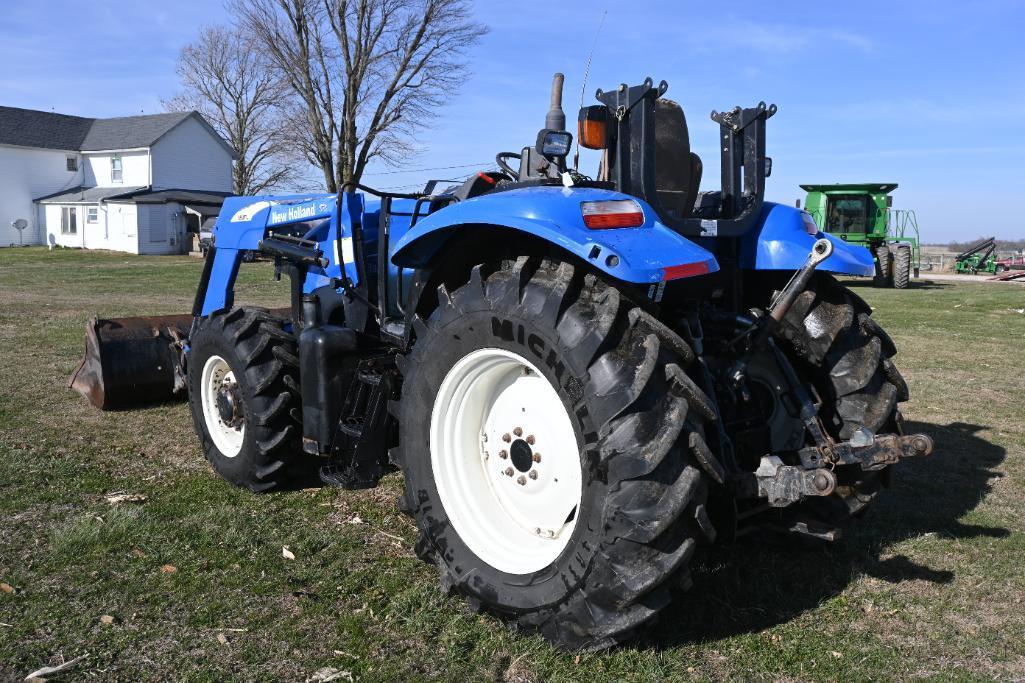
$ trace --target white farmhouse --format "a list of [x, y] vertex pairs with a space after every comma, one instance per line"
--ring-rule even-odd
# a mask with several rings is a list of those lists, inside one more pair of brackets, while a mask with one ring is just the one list
[[0, 245], [43, 244], [116, 250], [142, 254], [184, 253], [189, 247], [188, 233], [197, 233], [202, 222], [216, 215], [225, 196], [231, 194], [234, 152], [197, 111], [101, 119], [95, 119], [0, 106]]

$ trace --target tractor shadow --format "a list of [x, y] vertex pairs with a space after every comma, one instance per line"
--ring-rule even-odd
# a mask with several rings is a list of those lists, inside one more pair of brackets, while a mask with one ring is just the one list
[[991, 480], [1002, 475], [995, 470], [1006, 458], [1006, 450], [977, 436], [984, 426], [956, 422], [948, 425], [907, 422], [907, 433], [922, 432], [931, 436], [938, 447], [930, 458], [901, 462], [893, 472], [893, 484], [882, 492], [864, 518], [858, 520], [838, 543], [813, 545], [793, 543], [783, 546], [760, 542], [755, 533], [726, 547], [714, 547], [697, 560], [693, 569], [694, 587], [668, 607], [638, 645], [643, 648], [665, 649], [677, 644], [712, 640], [758, 631], [790, 620], [842, 592], [854, 580], [863, 574], [892, 583], [919, 580], [943, 584], [953, 580], [954, 573], [917, 563], [903, 555], [880, 559], [893, 544], [930, 533], [956, 539], [984, 537], [1001, 538], [1010, 535], [1008, 529], [964, 524], [957, 520], [977, 506], [991, 490]]

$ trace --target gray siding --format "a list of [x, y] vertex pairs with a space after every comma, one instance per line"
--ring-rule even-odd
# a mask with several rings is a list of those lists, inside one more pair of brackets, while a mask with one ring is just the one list
[[179, 253], [180, 249], [178, 232], [180, 217], [176, 218], [174, 214], [177, 208], [176, 204], [141, 204], [137, 206], [138, 220], [138, 237], [139, 253], [146, 254], [170, 254]]
[[209, 130], [193, 118], [184, 121], [155, 143], [151, 148], [152, 162], [152, 184], [154, 189], [187, 189], [230, 192], [232, 188], [232, 157], [228, 150], [213, 136]]

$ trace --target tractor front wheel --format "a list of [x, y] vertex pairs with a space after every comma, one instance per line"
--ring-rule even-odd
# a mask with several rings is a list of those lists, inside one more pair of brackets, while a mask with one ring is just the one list
[[191, 413], [205, 456], [220, 476], [234, 484], [257, 492], [275, 488], [286, 474], [286, 467], [299, 450], [297, 426], [290, 411], [299, 405], [297, 388], [298, 362], [294, 337], [283, 329], [283, 322], [264, 309], [241, 308], [212, 313], [191, 337], [188, 359], [188, 384]]
[[712, 459], [703, 437], [703, 424], [714, 415], [708, 399], [683, 371], [694, 354], [678, 337], [664, 338], [665, 329], [600, 279], [567, 263], [524, 257], [490, 268], [476, 266], [467, 283], [450, 292], [440, 286], [438, 307], [425, 319], [414, 319], [415, 347], [398, 365], [405, 376], [397, 413], [401, 438], [392, 460], [404, 470], [406, 489], [399, 506], [416, 519], [421, 534], [416, 553], [439, 570], [443, 589], [462, 594], [474, 606], [538, 632], [563, 649], [600, 649], [625, 640], [670, 602], [670, 586], [688, 585], [688, 564], [698, 544], [711, 541], [715, 534], [705, 508], [707, 481], [698, 459]]

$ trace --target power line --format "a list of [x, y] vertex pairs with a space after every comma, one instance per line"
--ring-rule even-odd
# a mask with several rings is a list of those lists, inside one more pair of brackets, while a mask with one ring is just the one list
[[389, 175], [422, 172], [440, 170], [447, 170], [474, 167], [482, 167], [491, 165], [491, 162], [476, 162], [465, 164], [441, 167], [437, 167], [413, 169], [408, 169], [369, 173], [363, 173], [362, 176], [370, 176]]

